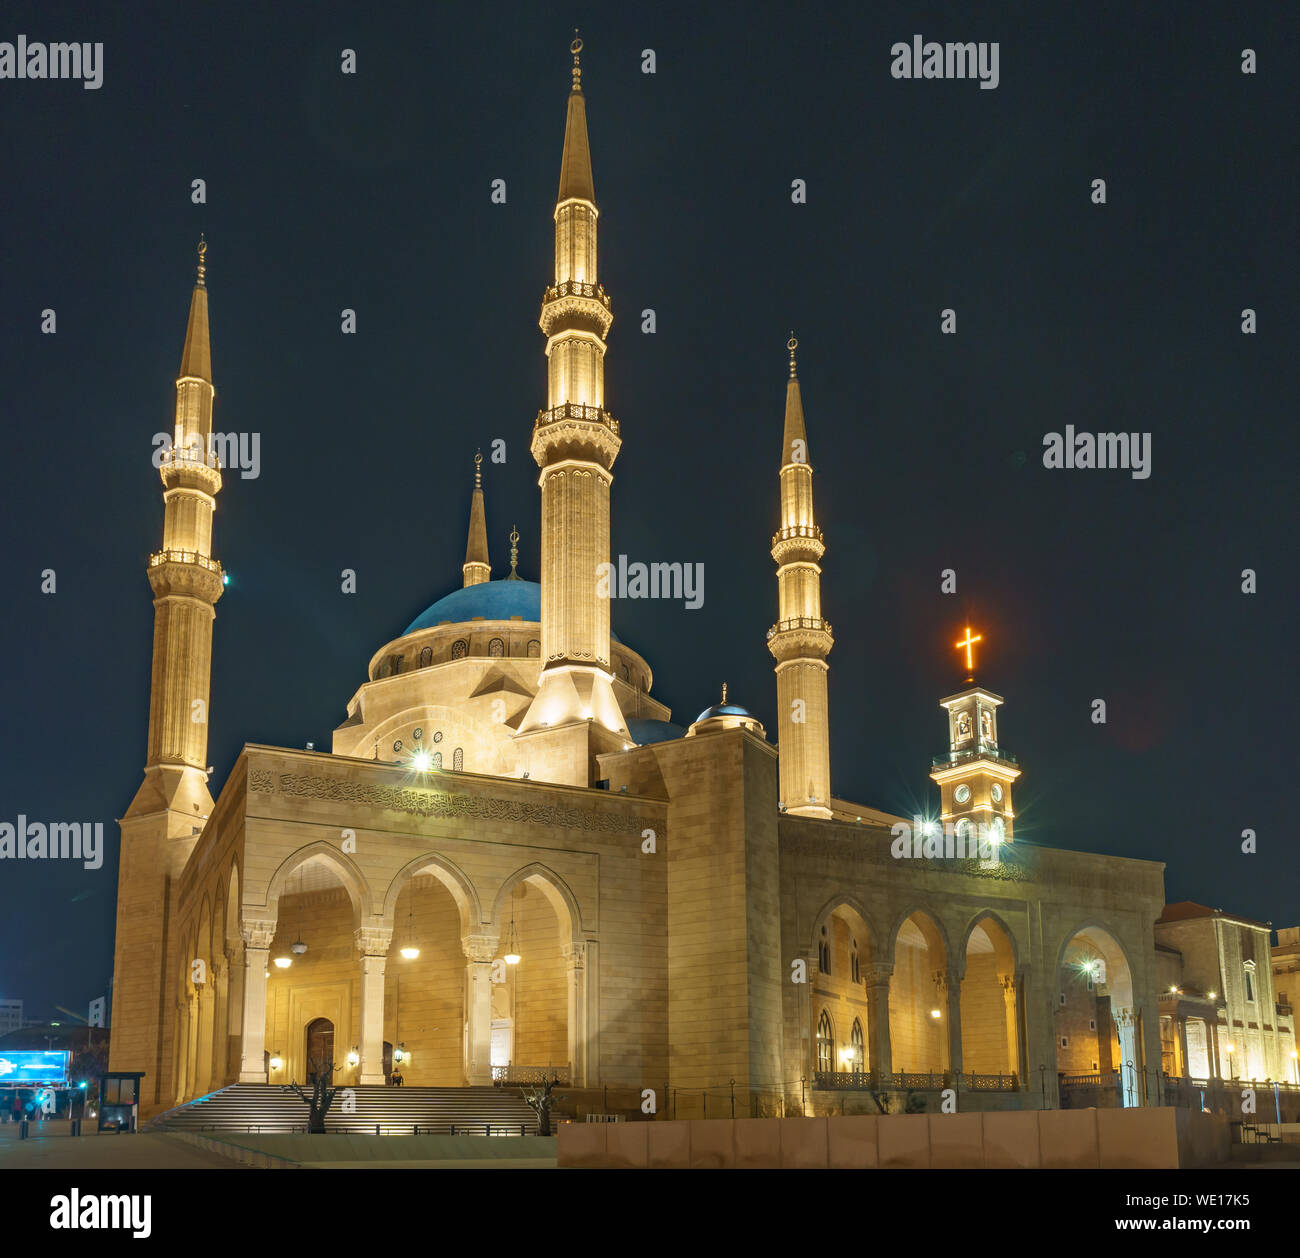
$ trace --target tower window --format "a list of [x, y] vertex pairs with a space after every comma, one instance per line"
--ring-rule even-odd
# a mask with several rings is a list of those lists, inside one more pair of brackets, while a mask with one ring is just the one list
[[1246, 963], [1244, 968], [1245, 988], [1245, 998], [1247, 1002], [1254, 1003], [1256, 999], [1255, 988], [1255, 966], [1253, 961]]
[[469, 649], [468, 642], [462, 639], [454, 641], [450, 657], [454, 660], [466, 657]]
[[428, 667], [432, 663], [433, 651], [431, 646], [426, 646], [421, 650], [420, 657], [420, 668]]
[[490, 640], [488, 652], [489, 657], [499, 658], [505, 656], [505, 646], [503, 640], [499, 638], [494, 638]]

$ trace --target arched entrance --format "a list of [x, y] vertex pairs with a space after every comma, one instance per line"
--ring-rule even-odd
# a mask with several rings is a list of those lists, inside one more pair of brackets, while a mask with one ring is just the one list
[[1133, 977], [1126, 955], [1113, 935], [1100, 926], [1086, 926], [1075, 933], [1062, 949], [1056, 996], [1056, 1056], [1062, 1106], [1073, 1108], [1113, 1105], [1132, 1107], [1140, 1104], [1144, 1089], [1140, 1049], [1141, 1026], [1134, 996]]
[[1023, 1076], [1019, 1060], [1019, 1038], [1017, 989], [1014, 952], [1010, 935], [994, 917], [984, 916], [971, 928], [966, 941], [965, 969], [960, 996], [963, 1072], [975, 1075], [1008, 1077], [1012, 1075]]
[[[815, 926], [814, 943], [816, 960], [815, 997], [810, 1010], [814, 1025], [815, 1069], [817, 1076], [848, 1073], [860, 1076], [873, 1067], [868, 1048], [870, 1021], [868, 983], [874, 964], [871, 930], [860, 912], [848, 903], [839, 903]], [[842, 1086], [843, 1081], [818, 1079], [819, 1086]]]
[[894, 966], [889, 999], [893, 1069], [895, 1073], [941, 1074], [948, 1069], [948, 1031], [947, 958], [942, 936], [928, 913], [918, 911], [911, 914], [899, 927], [894, 946]]
[[305, 1032], [305, 1057], [307, 1082], [313, 1085], [318, 1073], [323, 1073], [327, 1079], [331, 1076], [334, 1063], [334, 1023], [328, 1019], [321, 1017], [308, 1022]]

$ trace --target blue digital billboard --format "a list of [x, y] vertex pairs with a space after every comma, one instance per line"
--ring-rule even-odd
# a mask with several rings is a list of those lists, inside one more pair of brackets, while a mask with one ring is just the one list
[[0, 1085], [15, 1083], [67, 1083], [69, 1063], [71, 1054], [67, 1051], [16, 1051], [0, 1049]]

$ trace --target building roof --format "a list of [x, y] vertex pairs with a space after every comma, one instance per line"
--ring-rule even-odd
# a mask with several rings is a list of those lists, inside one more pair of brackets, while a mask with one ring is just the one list
[[1264, 929], [1271, 929], [1268, 923], [1261, 922], [1190, 901], [1184, 901], [1166, 905], [1157, 924], [1208, 917], [1220, 917]]
[[641, 746], [675, 740], [684, 737], [687, 731], [672, 722], [653, 719], [628, 719], [627, 724], [628, 733], [632, 741]]

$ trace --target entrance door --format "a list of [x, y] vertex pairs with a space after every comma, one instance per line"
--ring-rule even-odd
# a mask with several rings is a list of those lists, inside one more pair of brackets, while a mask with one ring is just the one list
[[318, 1018], [309, 1023], [306, 1029], [306, 1075], [308, 1084], [314, 1084], [318, 1067], [322, 1069], [328, 1079], [330, 1075], [329, 1066], [333, 1063], [334, 1053], [334, 1027], [330, 1019]]
[[383, 1071], [385, 1082], [391, 1077], [393, 1070], [393, 1047], [392, 1043], [388, 1041], [383, 1041]]

